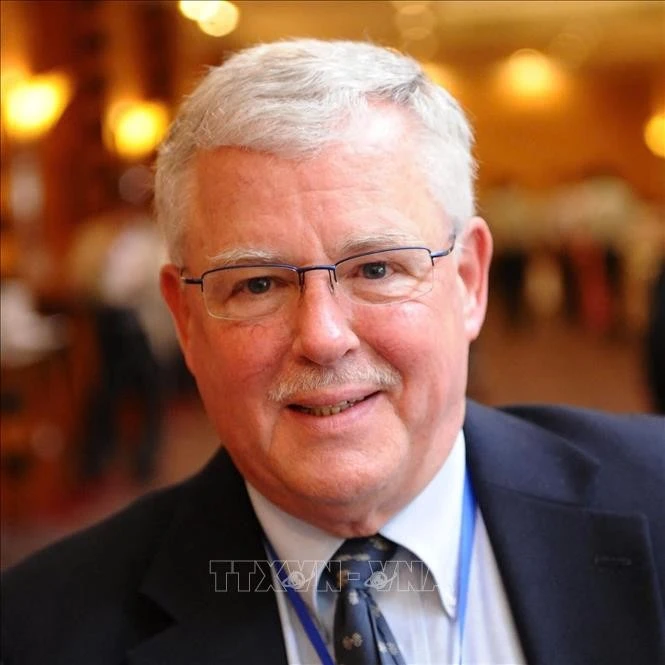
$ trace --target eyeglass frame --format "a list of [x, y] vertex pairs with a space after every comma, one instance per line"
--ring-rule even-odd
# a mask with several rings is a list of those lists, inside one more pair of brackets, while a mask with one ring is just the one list
[[[317, 264], [300, 267], [291, 264], [275, 263], [250, 263], [215, 267], [205, 271], [198, 277], [185, 277], [183, 274], [186, 269], [183, 265], [180, 270], [180, 280], [183, 285], [199, 285], [203, 295], [207, 313], [213, 318], [224, 320], [237, 320], [211, 314], [205, 298], [204, 285], [204, 279], [208, 274], [239, 268], [277, 268], [290, 270], [298, 275], [298, 284], [301, 294], [305, 285], [305, 274], [312, 271], [321, 270], [328, 270], [331, 292], [335, 293], [334, 286], [338, 281], [336, 272], [339, 265], [348, 261], [375, 254], [414, 249], [428, 251], [433, 267], [435, 259], [446, 257], [452, 253], [456, 244], [457, 235], [454, 233], [449, 236], [450, 248], [433, 252], [429, 248], [422, 246], [403, 246], [372, 250], [346, 257], [332, 264]], [[390, 300], [386, 302], [373, 304], [390, 304]], [[408, 297], [406, 300], [393, 302], [406, 302], [410, 300]]]

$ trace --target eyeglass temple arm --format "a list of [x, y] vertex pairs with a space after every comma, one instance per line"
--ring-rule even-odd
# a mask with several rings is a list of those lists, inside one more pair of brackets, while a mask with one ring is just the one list
[[456, 234], [452, 234], [449, 238], [451, 244], [447, 249], [436, 252], [432, 252], [431, 255], [432, 260], [443, 257], [447, 256], [452, 253], [455, 247], [456, 238]]
[[191, 285], [199, 285], [203, 291], [203, 277], [196, 278], [190, 277], [185, 277], [184, 274], [185, 269], [184, 267], [180, 269], [180, 274], [179, 276], [182, 284]]

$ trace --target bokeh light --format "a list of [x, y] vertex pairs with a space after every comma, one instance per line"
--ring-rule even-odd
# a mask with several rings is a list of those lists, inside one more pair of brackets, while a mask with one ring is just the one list
[[41, 138], [57, 123], [68, 103], [72, 92], [72, 84], [64, 73], [54, 72], [21, 80], [5, 81], [4, 85], [2, 110], [4, 125], [9, 136], [18, 141], [29, 141]]
[[147, 156], [155, 149], [166, 133], [169, 120], [169, 113], [164, 103], [152, 101], [148, 102], [123, 103], [113, 106], [107, 117], [107, 123], [112, 142], [112, 148], [123, 158], [129, 160], [136, 160]]
[[205, 21], [215, 15], [218, 10], [219, 6], [223, 4], [220, 0], [180, 0], [178, 7], [181, 13], [187, 18], [194, 21]]
[[652, 153], [659, 157], [665, 158], [665, 111], [653, 115], [646, 123], [644, 131], [644, 139], [647, 146]]
[[118, 192], [122, 200], [133, 205], [140, 205], [146, 203], [149, 199], [152, 193], [153, 185], [153, 174], [150, 168], [143, 164], [136, 164], [127, 168], [121, 175], [118, 181]]
[[563, 75], [551, 58], [537, 51], [529, 49], [522, 49], [512, 54], [504, 64], [501, 78], [510, 93], [518, 98], [543, 101], [554, 97], [560, 92], [563, 86]]
[[231, 2], [223, 0], [216, 3], [217, 7], [214, 13], [204, 19], [198, 19], [198, 27], [206, 34], [216, 37], [220, 37], [231, 33], [237, 26], [240, 14], [239, 9]]

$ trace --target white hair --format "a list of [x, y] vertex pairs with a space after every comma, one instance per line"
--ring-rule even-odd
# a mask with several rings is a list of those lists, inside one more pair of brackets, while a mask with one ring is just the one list
[[404, 110], [416, 123], [420, 166], [433, 196], [458, 229], [473, 215], [475, 163], [471, 152], [472, 132], [461, 108], [449, 93], [429, 80], [416, 61], [395, 51], [364, 42], [295, 39], [250, 47], [235, 54], [220, 66], [212, 67], [181, 107], [158, 153], [155, 178], [155, 208], [172, 260], [180, 263], [190, 195], [190, 166], [197, 151], [225, 146], [240, 147], [286, 158], [301, 159], [313, 156], [340, 138], [342, 124], [367, 110], [370, 103], [389, 103]]

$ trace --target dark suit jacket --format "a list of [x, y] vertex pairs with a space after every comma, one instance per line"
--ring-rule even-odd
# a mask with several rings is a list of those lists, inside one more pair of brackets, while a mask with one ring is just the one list
[[[553, 408], [489, 409], [470, 403], [465, 424], [467, 455], [472, 481], [501, 572], [526, 658], [533, 664], [653, 665], [665, 662], [665, 419], [609, 416], [587, 411]], [[274, 593], [215, 592], [209, 560], [264, 560], [260, 530], [241, 479], [224, 453], [220, 453], [196, 476], [180, 485], [149, 495], [111, 519], [29, 558], [5, 576], [3, 592], [3, 652], [5, 665], [224, 665], [283, 664], [286, 660]]]

